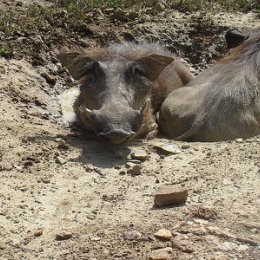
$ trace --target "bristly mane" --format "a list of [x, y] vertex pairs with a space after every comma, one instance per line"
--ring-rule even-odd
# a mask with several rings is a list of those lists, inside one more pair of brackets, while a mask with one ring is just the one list
[[242, 44], [239, 46], [233, 49], [230, 54], [223, 58], [219, 63], [222, 64], [226, 64], [235, 63], [239, 64], [243, 63], [247, 65], [248, 66], [253, 66], [253, 70], [257, 73], [259, 73], [260, 65], [260, 27], [251, 37]]
[[123, 44], [115, 44], [107, 48], [97, 48], [93, 50], [86, 52], [85, 54], [94, 59], [98, 61], [103, 60], [105, 60], [115, 56], [122, 57], [128, 60], [132, 61], [150, 54], [166, 55], [167, 56], [172, 55], [171, 53], [167, 51], [160, 45], [156, 43], [146, 44], [140, 44], [130, 43], [127, 43]]

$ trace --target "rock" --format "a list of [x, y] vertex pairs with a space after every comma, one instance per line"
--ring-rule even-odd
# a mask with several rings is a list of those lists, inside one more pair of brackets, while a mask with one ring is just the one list
[[107, 8], [103, 10], [103, 13], [108, 14], [109, 14], [113, 13], [114, 9], [115, 8]]
[[126, 173], [126, 171], [122, 170], [119, 172], [119, 175], [125, 175]]
[[152, 10], [151, 10], [153, 14], [157, 14], [165, 10], [166, 6], [166, 4], [160, 1], [161, 2], [157, 2], [153, 7]]
[[160, 190], [155, 194], [154, 198], [154, 202], [155, 206], [160, 207], [172, 205], [177, 205], [186, 202], [188, 194], [188, 190], [184, 188], [182, 188], [176, 185], [168, 185], [160, 188]]
[[258, 244], [257, 242], [252, 240], [248, 238], [240, 237], [236, 237], [236, 240], [242, 243], [244, 243], [248, 244], [252, 246], [258, 246], [259, 242]]
[[148, 156], [146, 151], [144, 150], [139, 149], [134, 151], [131, 153], [131, 159], [135, 159], [143, 161], [147, 159], [147, 155]]
[[12, 163], [8, 162], [4, 162], [4, 164], [3, 162], [1, 166], [0, 164], [0, 170], [4, 170], [9, 171], [13, 169], [13, 167]]
[[159, 242], [158, 241], [154, 242], [151, 246], [152, 251], [153, 250], [165, 248], [165, 243], [163, 242]]
[[239, 252], [243, 252], [249, 249], [249, 246], [245, 245], [240, 245], [239, 247], [238, 245], [237, 251]]
[[154, 234], [155, 237], [160, 239], [163, 240], [171, 240], [172, 234], [170, 230], [165, 229], [161, 229], [159, 230], [155, 233]]
[[18, 1], [14, 4], [16, 4], [16, 6], [22, 7], [23, 6], [23, 2], [19, 1]]
[[50, 179], [46, 177], [42, 177], [41, 180], [44, 184], [48, 184], [52, 181]]
[[93, 13], [94, 13], [94, 15], [100, 16], [104, 16], [104, 15], [101, 10], [102, 9], [96, 8], [98, 9], [95, 9]]
[[72, 238], [72, 233], [64, 230], [56, 234], [55, 239], [59, 241], [66, 240]]
[[41, 236], [43, 234], [43, 230], [41, 229], [36, 230], [34, 232], [34, 236], [37, 237]]
[[67, 161], [63, 158], [59, 156], [56, 158], [56, 162], [62, 165], [66, 163]]
[[140, 165], [134, 165], [133, 167], [127, 170], [127, 173], [132, 175], [133, 176], [141, 175], [141, 169]]
[[212, 209], [208, 208], [200, 207], [199, 208], [193, 211], [192, 214], [193, 217], [205, 220], [213, 220], [217, 218], [217, 213], [213, 210], [215, 209]]
[[84, 165], [84, 167], [87, 172], [91, 172], [94, 171], [95, 167], [91, 164], [88, 164]]
[[140, 239], [142, 236], [142, 234], [140, 232], [136, 231], [129, 231], [124, 233], [124, 238], [127, 240], [131, 240], [131, 241]]
[[67, 144], [65, 140], [62, 139], [57, 142], [58, 144], [58, 149], [64, 150], [68, 150], [69, 149], [69, 145]]
[[131, 11], [128, 15], [128, 18], [131, 20], [133, 20], [139, 17], [139, 13], [135, 11]]
[[236, 236], [230, 232], [226, 230], [220, 228], [216, 226], [209, 226], [205, 228], [207, 228], [207, 229], [210, 233], [210, 234], [220, 237], [229, 238], [236, 239]]
[[41, 75], [44, 79], [45, 77], [46, 82], [50, 84], [54, 84], [52, 85], [56, 84], [56, 78], [55, 77], [50, 75], [46, 73], [42, 73]]
[[181, 251], [186, 253], [190, 253], [194, 252], [194, 250], [192, 246], [192, 241], [186, 239], [178, 240], [176, 239], [172, 241], [172, 247], [175, 248], [176, 248]]
[[94, 166], [94, 171], [99, 174], [99, 175], [104, 177], [105, 175], [105, 174], [102, 170], [101, 168], [95, 167]]
[[151, 260], [167, 260], [172, 259], [171, 256], [172, 252], [172, 248], [171, 247], [167, 247], [162, 249], [153, 250], [149, 258]]
[[127, 19], [126, 12], [119, 8], [115, 10], [111, 17], [113, 19], [121, 21], [125, 21]]
[[27, 39], [26, 37], [22, 36], [18, 38], [15, 40], [19, 43], [24, 43], [22, 44], [26, 43]]
[[156, 0], [145, 0], [145, 5], [148, 7], [152, 7], [156, 2]]
[[94, 220], [96, 217], [96, 215], [94, 214], [91, 214], [87, 215], [87, 218], [90, 220]]
[[93, 236], [89, 238], [91, 239], [89, 240], [96, 242], [101, 240], [102, 239], [98, 236]]
[[142, 162], [139, 160], [130, 159], [129, 161], [128, 159], [128, 163], [136, 164], [140, 164]]
[[229, 252], [230, 251], [236, 250], [238, 248], [237, 244], [236, 244], [232, 242], [224, 242], [223, 244], [218, 247], [221, 251]]
[[177, 145], [173, 144], [156, 143], [153, 147], [158, 150], [166, 154], [177, 154], [181, 153], [181, 151], [179, 147]]
[[230, 260], [230, 257], [228, 255], [221, 253], [223, 252], [218, 252], [213, 256], [212, 260]]
[[181, 149], [189, 149], [190, 147], [190, 145], [188, 144], [183, 144], [181, 147]]
[[243, 143], [243, 139], [242, 138], [238, 138], [234, 140], [238, 143]]
[[125, 165], [126, 168], [129, 169], [135, 166], [137, 164], [135, 164], [131, 162], [127, 162]]

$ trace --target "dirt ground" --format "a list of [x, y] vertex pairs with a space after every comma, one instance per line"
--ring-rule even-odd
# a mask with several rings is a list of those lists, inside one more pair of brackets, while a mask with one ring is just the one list
[[[88, 260], [115, 259], [170, 259], [227, 260], [231, 259], [260, 260], [260, 136], [245, 140], [239, 139], [232, 141], [212, 143], [194, 143], [178, 142], [159, 137], [151, 141], [137, 140], [118, 146], [112, 146], [97, 140], [92, 136], [88, 136], [76, 125], [70, 126], [63, 116], [60, 102], [60, 94], [71, 85], [69, 77], [58, 73], [62, 70], [59, 63], [51, 61], [50, 55], [46, 57], [46, 64], [35, 66], [27, 56], [9, 59], [0, 58], [0, 139], [0, 260], [51, 260], [84, 259]], [[161, 186], [167, 184], [175, 184], [188, 189], [188, 198], [185, 204], [176, 207], [154, 208], [154, 194]], [[213, 14], [215, 28], [219, 28], [218, 41], [223, 42], [223, 26], [243, 29], [254, 28], [260, 22], [253, 13], [243, 14]], [[149, 20], [141, 24], [142, 28], [148, 28], [160, 37], [170, 22], [177, 27], [186, 19], [190, 22], [191, 14], [186, 16], [175, 11], [174, 16], [161, 22]], [[147, 159], [140, 161], [141, 175], [128, 174], [127, 169], [131, 152], [140, 149], [147, 152]], [[154, 149], [154, 143], [176, 144], [180, 149], [179, 154], [163, 155]], [[162, 228], [170, 230], [172, 234], [171, 240], [161, 241], [155, 237], [154, 233]], [[208, 61], [204, 60], [199, 64], [190, 64], [194, 72], [198, 72]], [[126, 25], [119, 24], [117, 28], [119, 34]], [[97, 25], [98, 32], [105, 31], [101, 26]], [[210, 50], [214, 42], [210, 41], [207, 46]], [[89, 44], [93, 45], [98, 40], [92, 39]], [[132, 32], [138, 39], [140, 32]], [[160, 257], [155, 258], [154, 254], [159, 251]], [[105, 37], [101, 35], [99, 39], [102, 43]]]

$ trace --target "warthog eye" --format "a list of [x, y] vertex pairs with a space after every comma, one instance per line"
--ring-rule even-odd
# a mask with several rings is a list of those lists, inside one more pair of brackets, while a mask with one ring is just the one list
[[96, 61], [90, 61], [92, 62], [87, 62], [84, 66], [84, 71], [86, 74], [91, 73], [101, 73], [103, 72], [101, 67], [99, 63]]
[[126, 71], [126, 77], [129, 78], [133, 77], [137, 75], [143, 76], [144, 75], [144, 71], [142, 67], [138, 64], [134, 62], [132, 63], [128, 66], [128, 67]]

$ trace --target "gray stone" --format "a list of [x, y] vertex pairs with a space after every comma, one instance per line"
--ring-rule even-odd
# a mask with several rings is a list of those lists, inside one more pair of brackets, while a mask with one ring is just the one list
[[133, 175], [133, 176], [140, 175], [141, 175], [141, 169], [140, 165], [134, 165], [133, 167], [127, 170], [127, 173]]
[[131, 11], [128, 15], [128, 18], [131, 20], [133, 20], [139, 17], [139, 13], [135, 11]]
[[177, 154], [181, 153], [181, 150], [177, 145], [173, 144], [155, 143], [153, 147], [162, 152], [168, 154]]
[[72, 233], [67, 231], [65, 231], [63, 230], [56, 234], [55, 239], [59, 241], [64, 240], [66, 240], [72, 238]]
[[66, 163], [67, 161], [63, 158], [59, 156], [56, 158], [56, 162], [62, 165]]
[[124, 238], [127, 240], [131, 240], [131, 241], [140, 239], [142, 236], [142, 234], [140, 232], [136, 231], [129, 231], [124, 233]]
[[143, 161], [147, 159], [148, 156], [146, 151], [145, 150], [137, 149], [139, 150], [134, 150], [131, 154], [131, 159], [135, 159]]

